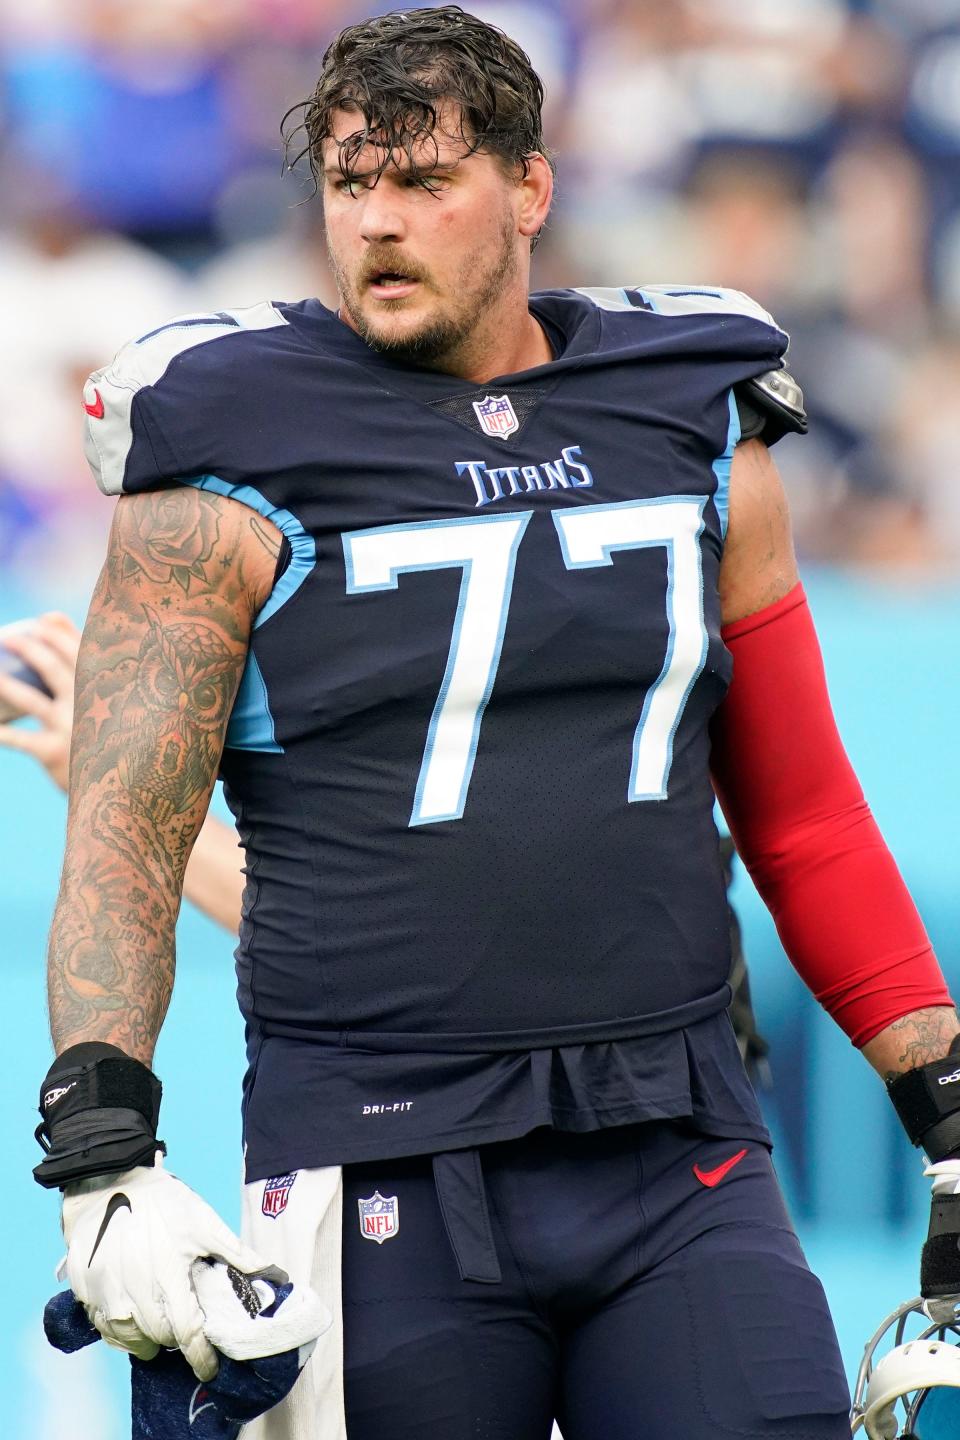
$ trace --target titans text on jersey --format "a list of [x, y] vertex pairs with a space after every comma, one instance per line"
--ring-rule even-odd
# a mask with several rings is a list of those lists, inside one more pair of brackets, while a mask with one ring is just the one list
[[[247, 884], [238, 958], [239, 994], [250, 1041], [245, 1115], [250, 1179], [313, 1164], [440, 1149], [453, 1133], [473, 1143], [520, 1134], [545, 1107], [562, 1129], [688, 1112], [694, 1090], [739, 1120], [742, 1134], [763, 1134], [751, 1097], [715, 1023], [728, 1004], [728, 924], [708, 773], [709, 721], [730, 680], [717, 594], [731, 460], [746, 415], [768, 414], [773, 434], [804, 425], [781, 362], [788, 341], [766, 312], [737, 292], [683, 287], [545, 292], [530, 299], [556, 353], [551, 363], [485, 386], [390, 362], [314, 300], [180, 319], [127, 346], [86, 388], [88, 458], [104, 491], [131, 494], [176, 481], [237, 499], [277, 524], [287, 540], [284, 569], [257, 620], [221, 770], [247, 855]], [[624, 1046], [622, 1066], [591, 1066], [598, 1047]], [[386, 1144], [361, 1118], [375, 1114], [394, 1127]]]
[[496, 501], [537, 491], [593, 487], [592, 473], [582, 459], [581, 446], [567, 446], [556, 460], [518, 466], [500, 466], [492, 469], [481, 460], [456, 461], [457, 475], [468, 474], [477, 493], [476, 508], [486, 506]]

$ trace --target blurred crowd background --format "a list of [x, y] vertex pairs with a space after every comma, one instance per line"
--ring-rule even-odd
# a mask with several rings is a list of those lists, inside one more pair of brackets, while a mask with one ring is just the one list
[[[954, 475], [960, 428], [960, 0], [484, 0], [473, 7], [524, 43], [547, 84], [546, 128], [561, 171], [556, 213], [536, 260], [537, 285], [697, 281], [735, 286], [758, 297], [793, 335], [792, 365], [807, 394], [814, 435], [780, 447], [803, 557], [913, 576], [960, 566], [960, 493]], [[313, 89], [323, 48], [337, 28], [377, 8], [360, 0], [0, 0], [0, 304], [4, 404], [0, 410], [0, 563], [63, 582], [65, 564], [83, 576], [101, 550], [104, 510], [93, 497], [78, 444], [78, 386], [88, 370], [110, 358], [123, 341], [177, 312], [329, 293], [320, 213], [302, 173], [283, 174], [279, 118]]]
[[[960, 0], [477, 0], [470, 6], [525, 45], [547, 85], [546, 131], [560, 169], [556, 210], [534, 262], [537, 286], [697, 282], [739, 287], [760, 300], [792, 335], [790, 364], [806, 393], [812, 433], [777, 445], [841, 729], [872, 805], [914, 892], [955, 992], [960, 988], [956, 822], [960, 797], [955, 735], [960, 689]], [[305, 173], [283, 174], [280, 117], [313, 90], [323, 49], [338, 28], [380, 7], [358, 0], [0, 0], [0, 623], [57, 603], [82, 620], [113, 510], [92, 484], [80, 449], [80, 384], [127, 340], [182, 312], [331, 294], [319, 208]], [[913, 1292], [929, 1194], [874, 1075], [819, 1012], [785, 962], [770, 920], [742, 875], [737, 888], [761, 1029], [771, 1043], [772, 1087], [762, 1094], [791, 1208], [833, 1303], [849, 1365], [884, 1311]], [[45, 1348], [36, 1322], [58, 1253], [55, 1204], [32, 1185], [34, 1087], [48, 1056], [42, 988], [44, 938], [56, 888], [64, 818], [61, 798], [31, 761], [0, 753], [0, 894], [4, 940], [0, 968], [8, 1019], [0, 1143], [11, 1162], [4, 1209], [17, 1228], [6, 1278], [21, 1302], [0, 1352], [0, 1383], [15, 1405], [10, 1430], [47, 1440], [70, 1431], [109, 1440], [121, 1435], [123, 1368], [94, 1353], [61, 1361]], [[166, 1136], [178, 1171], [236, 1223], [242, 1030], [233, 1003], [229, 937], [187, 910], [178, 932], [181, 977], [156, 1061], [165, 1083]]]

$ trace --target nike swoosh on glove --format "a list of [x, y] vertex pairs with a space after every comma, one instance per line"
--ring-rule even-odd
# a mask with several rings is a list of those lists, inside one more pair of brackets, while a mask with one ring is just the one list
[[209, 1380], [217, 1373], [217, 1355], [204, 1330], [204, 1316], [194, 1283], [193, 1266], [198, 1259], [216, 1257], [248, 1275], [277, 1274], [247, 1247], [201, 1198], [157, 1163], [154, 1167], [139, 1166], [120, 1174], [66, 1187], [62, 1219], [68, 1250], [57, 1277], [66, 1278], [94, 1327], [107, 1342], [148, 1361], [162, 1348], [179, 1348], [199, 1380]]
[[[148, 1363], [131, 1356], [132, 1408], [132, 1440], [237, 1440], [242, 1426], [277, 1405], [288, 1393], [314, 1348], [316, 1338], [330, 1324], [330, 1314], [309, 1288], [259, 1276], [249, 1277], [219, 1262], [196, 1262], [194, 1279], [210, 1337], [217, 1336], [219, 1368], [213, 1381], [199, 1383], [179, 1351], [164, 1352]], [[52, 1345], [71, 1353], [100, 1338], [72, 1293], [67, 1290], [52, 1298], [44, 1311], [44, 1329]]]

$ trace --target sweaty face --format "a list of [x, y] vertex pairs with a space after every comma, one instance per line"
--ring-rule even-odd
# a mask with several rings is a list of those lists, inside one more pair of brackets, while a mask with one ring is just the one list
[[344, 181], [338, 166], [338, 142], [356, 132], [359, 118], [355, 112], [339, 111], [325, 150], [324, 209], [329, 254], [341, 302], [341, 316], [374, 349], [423, 365], [438, 364], [466, 348], [482, 344], [483, 335], [495, 329], [501, 297], [518, 281], [522, 240], [516, 227], [517, 186], [490, 154], [466, 154], [463, 140], [446, 132], [442, 111], [433, 146], [424, 146], [416, 174], [430, 181], [429, 190], [416, 181], [408, 158], [397, 151], [380, 177], [373, 172], [384, 154], [371, 144], [357, 156], [353, 181]]

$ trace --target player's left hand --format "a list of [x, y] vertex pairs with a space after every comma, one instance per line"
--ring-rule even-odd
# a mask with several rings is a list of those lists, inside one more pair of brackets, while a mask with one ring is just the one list
[[924, 1174], [933, 1181], [930, 1226], [921, 1256], [921, 1294], [926, 1299], [941, 1299], [948, 1296], [960, 1296], [960, 1182], [960, 1158], [951, 1158], [927, 1165]]

